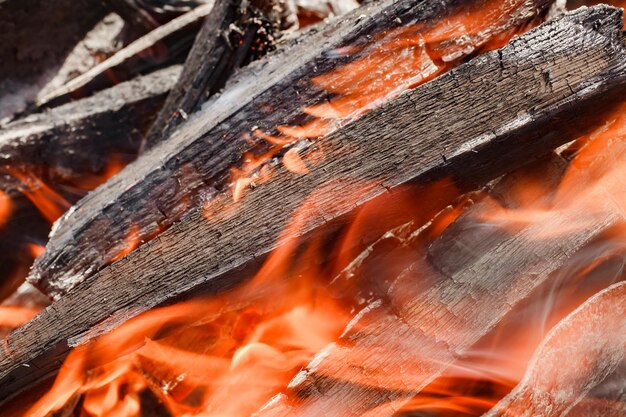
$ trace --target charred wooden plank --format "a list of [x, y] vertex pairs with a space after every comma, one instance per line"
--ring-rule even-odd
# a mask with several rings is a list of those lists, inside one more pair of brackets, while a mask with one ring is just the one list
[[[614, 9], [603, 7], [570, 14], [516, 39], [504, 48], [482, 56], [425, 85], [412, 90], [303, 150], [304, 160], [323, 146], [326, 158], [310, 168], [310, 173], [299, 177], [278, 166], [272, 180], [252, 190], [236, 205], [227, 194], [218, 195], [204, 210], [193, 210], [180, 222], [123, 259], [93, 276], [9, 337], [0, 365], [0, 398], [6, 398], [55, 371], [71, 345], [81, 342], [94, 324], [99, 323], [99, 331], [104, 332], [143, 310], [194, 295], [214, 291], [249, 275], [270, 251], [282, 243], [277, 241], [280, 231], [304, 198], [319, 188], [316, 203], [303, 213], [308, 221], [293, 239], [329, 236], [347, 222], [358, 206], [387, 194], [394, 198], [399, 185], [447, 176], [471, 182], [484, 181], [511, 169], [532, 155], [541, 154], [570, 139], [572, 134], [567, 128], [583, 115], [587, 103], [597, 112], [597, 103], [589, 100], [624, 82], [625, 54], [621, 36], [621, 14]], [[597, 232], [623, 219], [613, 213], [594, 220], [592, 231], [584, 230], [567, 244], [574, 250], [586, 242]], [[548, 261], [547, 271], [568, 255], [559, 242], [542, 254]], [[136, 180], [121, 175], [110, 181], [111, 188], [126, 189]], [[503, 264], [495, 252], [481, 261], [494, 268]], [[145, 178], [140, 162], [126, 172]], [[461, 277], [458, 285], [471, 285], [471, 270]], [[551, 75], [551, 88], [547, 90], [541, 82], [547, 72]], [[110, 222], [120, 221], [119, 212], [110, 212]], [[86, 205], [75, 209], [79, 218]], [[97, 192], [92, 195], [96, 201], [103, 197]], [[83, 251], [91, 251], [94, 246], [85, 245]], [[500, 289], [505, 284], [489, 281]]]
[[485, 417], [512, 415], [523, 417], [541, 415], [548, 415], [558, 417], [567, 415], [570, 410], [594, 388], [599, 385], [617, 369], [625, 359], [626, 343], [626, 281], [610, 287], [591, 298], [557, 325], [547, 336], [535, 353], [524, 377], [515, 389], [494, 407]]
[[195, 37], [197, 28], [204, 17], [208, 15], [213, 8], [213, 4], [205, 4], [155, 29], [144, 36], [136, 40], [101, 63], [62, 86], [39, 97], [36, 104], [40, 106], [53, 106], [61, 104], [76, 96], [85, 96], [119, 82], [128, 80], [139, 74], [145, 73], [151, 70], [176, 63], [184, 58]]
[[177, 84], [169, 95], [157, 118], [146, 136], [145, 149], [150, 148], [170, 136], [173, 129], [190, 114], [194, 112], [212, 95], [222, 88], [233, 71], [264, 55], [272, 46], [274, 37], [279, 29], [280, 17], [278, 9], [273, 7], [273, 3], [260, 1], [216, 0], [212, 10], [205, 20], [185, 63], [184, 69]]
[[[0, 167], [18, 167], [47, 178], [69, 182], [87, 174], [95, 174], [104, 170], [114, 153], [136, 155], [140, 146], [142, 136], [164, 101], [166, 95], [175, 83], [181, 71], [181, 66], [174, 66], [117, 85], [87, 98], [70, 103], [39, 114], [34, 114], [5, 126], [0, 132]], [[5, 192], [19, 191], [23, 186], [4, 171], [0, 179], [0, 185]]]
[[[302, 107], [326, 100], [329, 93], [310, 83], [312, 77], [358, 58], [368, 59], [367, 55], [347, 56], [339, 52], [345, 49], [362, 49], [371, 34], [415, 23], [411, 29], [431, 25], [446, 13], [464, 15], [466, 3], [459, 7], [455, 1], [428, 1], [403, 0], [376, 3], [320, 28], [312, 28], [306, 36], [263, 60], [251, 64], [225, 89], [224, 93], [206, 103], [204, 109], [178, 129], [167, 142], [147, 153], [112, 182], [80, 203], [72, 214], [59, 222], [44, 256], [36, 263], [30, 281], [48, 294], [58, 297], [79, 282], [116, 258], [131, 227], [145, 240], [174, 223], [192, 205], [198, 205], [208, 196], [229, 186], [231, 168], [241, 162], [242, 154], [252, 150], [262, 153], [274, 148], [264, 139], [250, 135], [257, 130], [271, 132], [286, 121], [302, 119]], [[582, 54], [575, 43], [568, 43], [572, 55], [578, 56], [576, 75], [572, 65], [570, 85], [578, 84], [580, 93], [588, 80], [601, 75], [597, 66], [592, 67], [587, 61], [598, 60], [611, 66], [617, 55], [613, 54], [607, 61], [604, 45], [618, 45], [616, 35], [607, 36], [594, 31], [588, 34], [597, 46]], [[563, 91], [551, 91], [545, 80], [562, 82], [562, 64], [554, 64], [541, 79], [529, 72], [529, 87], [545, 100], [558, 100]], [[512, 17], [507, 16], [497, 31], [507, 30], [536, 16], [537, 7], [547, 2], [522, 0]], [[435, 89], [428, 105], [435, 105], [436, 97], [456, 94], [471, 84], [469, 72], [475, 71], [466, 69], [462, 81], [448, 80], [448, 94]], [[444, 138], [461, 132], [457, 124], [446, 122], [441, 125], [438, 130]], [[518, 64], [508, 61], [509, 68], [496, 67], [497, 71], [509, 75]], [[613, 75], [602, 75], [607, 86], [617, 80]], [[364, 48], [363, 53], [373, 53], [378, 45], [374, 43], [370, 49]], [[553, 47], [548, 40], [537, 38], [537, 42]], [[453, 38], [454, 49], [466, 49], [465, 45], [458, 46]], [[411, 124], [418, 127], [423, 114]], [[491, 54], [490, 62], [497, 63], [499, 58]], [[447, 156], [444, 148], [439, 147], [442, 158]], [[483, 2], [470, 2], [474, 8]], [[115, 213], [127, 213], [122, 219]], [[560, 106], [554, 106], [552, 111], [558, 111]]]

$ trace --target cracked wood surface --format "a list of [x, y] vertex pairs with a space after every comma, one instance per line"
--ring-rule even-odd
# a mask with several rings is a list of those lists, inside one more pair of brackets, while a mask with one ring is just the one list
[[[268, 132], [303, 115], [301, 108], [326, 99], [329, 94], [311, 84], [311, 78], [360, 57], [338, 53], [343, 46], [362, 47], [374, 33], [416, 23], [428, 25], [442, 18], [443, 12], [454, 13], [469, 3], [452, 0], [388, 0], [363, 7], [341, 18], [310, 30], [264, 60], [250, 64], [221, 94], [204, 105], [202, 110], [176, 130], [171, 138], [144, 155], [109, 182], [86, 197], [56, 224], [45, 253], [36, 262], [28, 281], [56, 299], [87, 277], [112, 262], [124, 247], [129, 230], [135, 229], [142, 240], [147, 240], [170, 226], [192, 207], [197, 207], [228, 186], [231, 168], [238, 165], [247, 150], [262, 153], [271, 148], [269, 143], [250, 134], [257, 129]], [[562, 93], [570, 94], [570, 98], [593, 93], [593, 87], [615, 82], [611, 67], [618, 65], [621, 51], [617, 33], [606, 36], [590, 29], [584, 40], [579, 34], [577, 44], [564, 40], [571, 50], [562, 49], [564, 56], [548, 55], [555, 63], [550, 63], [537, 51], [526, 53], [522, 44], [508, 50], [520, 58], [548, 63], [543, 76], [538, 78], [527, 68], [519, 73], [527, 77], [526, 92], [518, 94], [517, 99], [527, 99], [528, 108], [538, 103], [560, 102]], [[467, 72], [456, 72], [454, 78], [447, 79], [446, 91], [434, 91], [431, 96], [414, 98], [427, 102], [427, 107], [415, 102], [419, 108], [431, 111], [439, 95], [447, 96], [448, 101], [455, 100], [453, 92], [473, 84], [480, 88], [482, 74], [475, 79]], [[519, 7], [499, 30], [506, 30], [533, 19], [538, 11], [550, 2], [545, 0], [518, 0]], [[489, 60], [493, 77], [513, 77], [519, 64], [508, 58], [505, 63], [492, 53]], [[462, 123], [456, 122], [443, 129], [441, 125], [436, 129], [446, 140], [462, 131]], [[533, 40], [539, 49], [551, 47], [550, 40], [544, 37]], [[483, 130], [477, 141], [489, 141], [499, 134]], [[443, 157], [452, 156], [443, 143], [438, 149], [438, 163]], [[531, 124], [535, 115], [527, 114], [527, 120], [515, 119], [521, 125]], [[564, 64], [571, 53], [574, 64], [570, 71]], [[443, 107], [437, 115], [443, 121], [447, 110]], [[420, 124], [419, 118], [412, 122], [408, 118], [396, 126], [406, 123]], [[457, 100], [474, 100], [459, 94]], [[562, 89], [569, 81], [573, 90]], [[414, 94], [408, 94], [403, 100], [411, 100]]]
[[[278, 166], [272, 180], [248, 192], [239, 203], [234, 204], [230, 195], [220, 194], [203, 210], [192, 210], [183, 220], [123, 259], [97, 273], [10, 336], [0, 358], [0, 398], [5, 398], [54, 373], [71, 347], [83, 339], [97, 322], [102, 333], [120, 322], [154, 306], [213, 291], [249, 275], [278, 244], [277, 237], [302, 201], [316, 189], [317, 199], [303, 214], [307, 221], [295, 239], [328, 234], [346, 222], [358, 206], [384, 195], [394, 195], [403, 183], [428, 181], [443, 175], [474, 182], [490, 179], [573, 138], [568, 126], [580, 133], [577, 123], [589, 103], [595, 112], [599, 109], [592, 99], [623, 83], [626, 61], [621, 35], [621, 12], [608, 7], [579, 11], [550, 22], [514, 40], [502, 49], [482, 56], [425, 85], [416, 88], [302, 150], [305, 161], [323, 145], [325, 159], [310, 167], [310, 173], [299, 177]], [[538, 275], [547, 272], [592, 236], [586, 230], [570, 242], [555, 244], [538, 255], [529, 244], [526, 258], [535, 260]], [[504, 284], [497, 280], [474, 283], [476, 270], [468, 269], [454, 276], [461, 289], [483, 285], [483, 290], [502, 291]], [[591, 219], [600, 231], [617, 220], [614, 215]], [[496, 251], [491, 257], [475, 261], [496, 268], [504, 267]], [[523, 271], [526, 263], [508, 265], [512, 272]], [[545, 88], [545, 74], [551, 74], [551, 88]], [[477, 320], [486, 318], [471, 304]], [[555, 259], [547, 265], [541, 261], [546, 255]], [[500, 244], [501, 251], [514, 241], [506, 240]], [[463, 320], [461, 311], [449, 318]], [[405, 308], [417, 308], [418, 299]], [[116, 186], [125, 186], [118, 178]], [[569, 220], [557, 217], [557, 223]]]
[[[580, 203], [572, 208], [567, 201], [558, 202], [546, 217], [524, 226], [502, 225], [483, 218], [502, 204], [513, 207], [516, 203], [506, 191], [508, 180], [506, 176], [495, 189], [502, 203], [496, 204], [494, 199], [483, 199], [471, 206], [421, 254], [419, 233], [407, 234], [403, 229], [387, 236], [381, 248], [392, 246], [391, 252], [376, 255], [376, 259], [404, 259], [404, 269], [396, 279], [384, 280], [374, 275], [378, 288], [345, 330], [341, 339], [321, 350], [308, 366], [291, 381], [288, 390], [275, 397], [258, 413], [257, 417], [360, 415], [375, 408], [377, 416], [392, 416], [402, 405], [439, 376], [535, 291], [547, 283], [562, 270], [570, 270], [572, 265], [577, 265], [577, 253], [582, 253], [592, 241], [626, 220], [624, 202], [618, 198], [626, 192], [626, 185], [617, 173], [606, 180], [605, 186], [592, 189]], [[572, 224], [583, 225], [571, 234], [542, 238], [546, 232], [562, 230]], [[619, 363], [617, 344], [613, 341], [609, 350], [614, 365]], [[350, 281], [369, 273], [350, 270]], [[574, 397], [563, 401], [568, 407], [575, 404]], [[616, 319], [611, 325], [618, 328], [624, 324]], [[601, 209], [594, 210], [596, 201], [603, 201]], [[605, 346], [588, 346], [601, 352]], [[412, 255], [393, 256], [411, 250]], [[607, 375], [599, 373], [598, 383]], [[584, 346], [585, 337], [576, 347]], [[620, 317], [616, 312], [608, 317]], [[612, 372], [610, 367], [601, 371]]]

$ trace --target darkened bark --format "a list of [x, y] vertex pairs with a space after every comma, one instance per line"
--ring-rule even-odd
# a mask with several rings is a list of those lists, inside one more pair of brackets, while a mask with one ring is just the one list
[[[365, 48], [373, 33], [419, 22], [430, 25], [446, 13], [462, 13], [456, 1], [424, 1], [382, 2], [357, 10], [343, 18], [311, 30], [287, 47], [245, 68], [225, 89], [223, 93], [207, 102], [201, 111], [174, 132], [171, 138], [145, 154], [116, 178], [80, 203], [72, 214], [62, 219], [52, 236], [45, 255], [35, 264], [30, 280], [46, 292], [57, 297], [116, 258], [124, 246], [130, 229], [137, 230], [141, 239], [146, 241], [178, 220], [191, 207], [202, 205], [211, 196], [228, 188], [231, 169], [241, 163], [243, 155], [252, 150], [258, 155], [273, 149], [271, 143], [252, 134], [258, 130], [273, 134], [278, 125], [303, 122], [303, 107], [325, 101], [329, 94], [311, 83], [311, 78], [372, 52]], [[621, 45], [614, 34], [608, 35], [592, 30], [589, 36], [595, 41], [582, 50], [577, 41], [567, 42], [568, 48], [558, 49], [563, 56], [577, 56], [578, 60], [566, 69], [574, 94], [562, 103], [537, 110], [554, 113], [565, 109], [578, 94], [593, 94], [587, 87], [589, 79], [600, 76], [598, 91], [619, 81], [612, 73], [621, 63]], [[549, 65], [541, 78], [536, 71], [528, 75], [526, 88], [537, 91], [537, 101], [558, 102], [566, 90], [558, 90], [555, 83], [564, 83], [565, 78], [550, 75], [558, 69]], [[536, 16], [537, 5], [544, 4], [530, 1], [499, 29], [510, 28]], [[441, 114], [438, 130], [444, 139], [463, 131]], [[428, 102], [434, 105], [440, 96], [457, 94], [456, 82], [451, 81], [448, 91], [434, 91]], [[509, 70], [496, 66], [498, 74], [509, 75], [522, 65], [511, 61]], [[400, 127], [402, 122], [391, 117], [375, 121], [384, 125]], [[444, 145], [437, 145], [439, 162], [450, 156]], [[343, 47], [364, 51], [363, 55], [336, 53]], [[411, 125], [418, 127], [426, 115], [418, 113]], [[606, 10], [599, 21], [618, 19]], [[571, 27], [584, 27], [589, 24], [571, 19]], [[541, 48], [553, 47], [547, 39], [542, 39]], [[605, 64], [602, 68], [590, 65], [595, 59]], [[607, 45], [614, 45], [617, 52], [608, 52]], [[127, 214], [122, 217], [109, 214], [122, 211]], [[463, 173], [469, 183], [473, 180], [469, 173]], [[532, 56], [538, 62], [544, 62], [542, 57]]]
[[274, 39], [280, 29], [280, 15], [277, 2], [267, 1], [216, 0], [214, 8], [207, 17], [186, 60], [183, 72], [177, 84], [169, 95], [155, 122], [147, 135], [145, 142], [145, 149], [149, 149], [169, 137], [176, 126], [197, 110], [212, 95], [222, 88], [233, 71], [260, 57], [273, 48]]
[[[610, 8], [597, 8], [567, 15], [519, 37], [500, 50], [482, 56], [421, 87], [412, 90], [351, 123], [300, 150], [305, 161], [323, 145], [325, 158], [310, 167], [308, 175], [298, 176], [277, 166], [272, 180], [249, 191], [237, 205], [228, 194], [216, 196], [204, 210], [193, 210], [166, 232], [113, 265], [97, 273], [9, 337], [0, 364], [0, 398], [6, 398], [55, 372], [73, 343], [82, 339], [95, 323], [103, 333], [145, 309], [223, 288], [248, 276], [275, 246], [280, 233], [305, 197], [316, 191], [316, 203], [308, 213], [307, 221], [292, 238], [332, 237], [362, 204], [380, 198], [397, 198], [402, 185], [423, 183], [444, 176], [453, 178], [461, 189], [483, 183], [571, 139], [580, 126], [574, 122], [591, 109], [599, 110], [593, 99], [623, 84], [626, 55], [621, 35], [621, 14]], [[587, 215], [590, 226], [567, 240], [552, 240], [536, 254], [536, 246], [527, 244], [538, 231], [535, 226], [507, 239], [498, 234], [484, 241], [494, 249], [478, 260], [468, 254], [458, 258], [474, 265], [461, 270], [445, 261], [433, 266], [437, 270], [448, 270], [446, 282], [460, 291], [449, 292], [454, 299], [485, 276], [484, 287], [497, 295], [511, 287], [498, 276], [481, 272], [509, 269], [511, 277], [520, 277], [519, 294], [532, 290], [535, 281], [526, 281], [522, 272], [532, 264], [533, 275], [544, 279], [599, 233], [624, 220], [622, 210], [608, 213], [571, 213], [574, 218]], [[490, 312], [477, 306], [474, 297], [457, 304], [450, 318], [450, 331], [463, 326], [487, 328], [511, 307], [498, 295]], [[430, 294], [406, 305], [417, 322], [430, 312], [427, 301], [442, 294], [437, 286]], [[142, 165], [137, 163], [109, 184], [123, 190], [133, 183], [125, 174], [145, 178]], [[104, 197], [102, 189], [92, 194], [93, 200], [75, 209], [76, 220], [90, 212], [90, 205]], [[507, 264], [502, 255], [510, 246], [520, 261]], [[473, 342], [476, 334], [458, 342], [452, 354]], [[90, 253], [99, 235], [91, 235], [92, 243], [80, 247]], [[555, 213], [555, 222], [572, 222], [572, 218]], [[549, 74], [550, 88], [546, 88], [545, 74]], [[75, 270], [67, 277], [80, 277]], [[110, 213], [112, 221], [122, 221]], [[149, 153], [149, 157], [167, 154]]]

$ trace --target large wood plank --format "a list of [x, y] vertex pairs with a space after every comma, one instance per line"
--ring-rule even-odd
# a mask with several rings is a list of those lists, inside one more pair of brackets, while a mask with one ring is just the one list
[[[410, 35], [406, 42], [412, 45], [411, 36], [420, 36], [421, 27], [430, 28], [451, 16], [462, 22], [466, 15], [474, 18], [484, 0], [465, 2], [432, 0], [420, 1], [413, 0], [387, 1], [375, 3], [319, 28], [315, 28], [266, 59], [250, 65], [219, 96], [205, 104], [204, 108], [182, 126], [162, 145], [145, 154], [116, 178], [80, 202], [72, 212], [58, 222], [44, 255], [35, 265], [29, 280], [51, 296], [58, 297], [118, 257], [130, 229], [136, 230], [140, 240], [146, 241], [173, 224], [191, 207], [200, 205], [220, 191], [228, 190], [231, 182], [231, 168], [242, 165], [250, 151], [257, 155], [279, 151], [275, 145], [254, 133], [260, 131], [275, 134], [278, 125], [303, 123], [302, 108], [327, 101], [329, 93], [312, 83], [312, 78], [357, 59], [364, 59], [367, 66], [370, 53], [377, 53], [378, 43], [368, 44], [372, 33], [398, 34], [392, 29], [408, 25], [409, 34], [418, 31], [418, 35]], [[604, 71], [590, 61], [610, 64], [618, 55], [603, 48], [616, 42], [615, 36], [594, 35], [590, 32], [591, 44], [596, 44], [570, 69], [562, 69], [563, 64], [557, 64], [540, 79], [533, 78], [530, 91], [537, 91], [537, 100], [558, 101], [561, 91], [550, 91], [551, 73], [557, 81], [571, 76], [570, 84], [582, 92], [586, 83]], [[446, 38], [430, 47], [455, 52], [448, 59], [457, 62], [480, 45], [533, 19], [547, 1], [516, 0], [504, 15], [490, 0], [489, 7], [499, 25], [472, 35]], [[451, 80], [446, 92], [437, 91], [425, 100], [431, 105], [444, 93], [449, 101], [458, 89], [457, 82]], [[411, 54], [421, 56], [422, 49], [395, 49], [393, 54]], [[448, 129], [437, 129], [444, 138], [460, 127], [451, 122]], [[573, 44], [565, 54], [578, 55], [578, 49]], [[508, 61], [510, 73], [516, 71], [517, 62]], [[470, 75], [463, 75], [465, 85], [472, 83]], [[429, 68], [431, 59], [424, 56], [424, 65]], [[355, 49], [362, 52], [349, 54], [342, 51]], [[613, 83], [615, 77], [609, 76], [604, 82]], [[335, 121], [338, 125], [347, 123], [350, 119]], [[391, 73], [392, 78], [403, 77], [399, 74]], [[469, 38], [473, 48], [464, 42]], [[437, 115], [444, 121], [444, 113]]]
[[[191, 211], [180, 222], [123, 259], [93, 276], [9, 337], [0, 362], [0, 398], [5, 398], [55, 372], [71, 346], [81, 341], [94, 324], [99, 323], [98, 331], [105, 332], [128, 318], [157, 305], [216, 290], [247, 276], [269, 252], [282, 243], [276, 239], [304, 198], [316, 190], [317, 199], [302, 213], [307, 220], [295, 238], [306, 239], [314, 235], [328, 235], [346, 222], [359, 206], [382, 196], [395, 197], [402, 184], [428, 181], [444, 175], [470, 182], [484, 181], [511, 169], [531, 156], [544, 153], [570, 139], [574, 133], [568, 130], [585, 111], [587, 104], [597, 113], [599, 106], [592, 98], [624, 83], [626, 57], [621, 36], [621, 14], [615, 9], [599, 8], [580, 11], [550, 22], [516, 39], [502, 49], [482, 56], [425, 85], [414, 89], [302, 150], [305, 161], [323, 145], [325, 158], [310, 166], [308, 175], [298, 176], [278, 166], [272, 180], [248, 192], [236, 205], [230, 195], [220, 194], [202, 210]], [[558, 260], [568, 254], [559, 242], [541, 256]], [[603, 215], [594, 229], [600, 230], [618, 220], [615, 215]], [[567, 245], [579, 246], [591, 238], [586, 231]], [[471, 270], [459, 278], [459, 285], [472, 285]], [[481, 262], [501, 266], [496, 253]], [[120, 177], [111, 184], [122, 189], [131, 185]], [[117, 213], [110, 213], [110, 221], [120, 221]], [[547, 73], [551, 88], [546, 88]], [[499, 288], [505, 284], [491, 283]]]

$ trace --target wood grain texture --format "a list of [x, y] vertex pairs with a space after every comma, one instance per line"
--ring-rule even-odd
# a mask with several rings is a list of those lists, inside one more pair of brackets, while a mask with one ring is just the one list
[[[577, 255], [593, 240], [625, 220], [623, 203], [616, 202], [626, 190], [626, 184], [614, 177], [605, 187], [588, 195], [589, 199], [566, 210], [558, 208], [568, 203], [562, 202], [543, 219], [523, 226], [502, 225], [484, 217], [500, 206], [487, 198], [471, 206], [429, 246], [424, 254], [419, 253], [421, 235], [400, 230], [385, 238], [396, 246], [391, 252], [382, 255], [383, 259], [395, 259], [394, 253], [413, 249], [413, 254], [399, 259], [415, 259], [394, 279], [368, 278], [378, 282], [377, 292], [368, 295], [362, 308], [344, 331], [341, 339], [321, 350], [311, 363], [292, 380], [287, 390], [276, 397], [259, 413], [260, 417], [274, 416], [304, 416], [359, 415], [376, 408], [376, 416], [392, 416], [398, 408], [439, 376], [536, 290], [564, 270], [577, 263]], [[566, 235], [541, 238], [551, 231], [562, 230], [572, 224], [585, 225]], [[597, 211], [590, 209], [590, 201], [608, 201]], [[619, 362], [614, 341], [610, 351], [614, 365]], [[350, 281], [363, 274], [363, 271], [350, 271]], [[574, 399], [570, 398], [565, 404], [574, 406]], [[592, 348], [601, 351], [605, 346], [599, 345]], [[617, 320], [615, 324], [618, 328], [624, 324]], [[585, 337], [576, 346], [584, 346]], [[538, 373], [545, 368], [540, 365], [536, 368]], [[597, 319], [592, 325], [599, 329]], [[602, 370], [611, 372], [615, 367]]]
[[567, 415], [574, 406], [596, 387], [601, 385], [604, 380], [617, 370], [625, 359], [626, 345], [626, 282], [621, 282], [610, 287], [591, 298], [552, 329], [535, 353], [524, 377], [515, 389], [495, 406], [485, 417], [492, 417], [513, 415], [523, 417], [542, 415], [561, 417]]
[[[181, 66], [175, 66], [122, 83], [84, 99], [78, 100], [42, 113], [32, 115], [4, 126], [0, 131], [0, 166], [20, 168], [36, 174], [61, 181], [68, 181], [89, 173], [95, 174], [104, 170], [114, 153], [136, 155], [141, 143], [141, 137], [163, 103], [168, 92], [172, 88], [181, 72]], [[3, 174], [0, 178], [0, 185], [5, 192], [19, 191], [22, 186], [10, 176]]]
[[[394, 195], [393, 190], [404, 184], [429, 180], [442, 175], [485, 180], [501, 174], [532, 155], [545, 153], [569, 138], [549, 128], [551, 120], [556, 119], [569, 125], [580, 116], [581, 106], [590, 98], [622, 83], [626, 62], [621, 35], [621, 13], [611, 7], [579, 11], [548, 23], [516, 39], [501, 50], [484, 55], [427, 84], [412, 90], [303, 150], [304, 159], [322, 145], [326, 157], [301, 177], [278, 167], [272, 180], [252, 190], [236, 205], [229, 195], [218, 195], [205, 210], [191, 211], [178, 223], [125, 258], [97, 273], [10, 336], [0, 362], [0, 398], [5, 398], [56, 371], [71, 345], [80, 342], [94, 324], [99, 323], [98, 330], [88, 335], [107, 331], [121, 321], [157, 305], [216, 290], [247, 276], [276, 245], [279, 234], [305, 197], [317, 190], [317, 200], [302, 213], [307, 220], [295, 238], [328, 233], [345, 222], [358, 206], [383, 195]], [[552, 260], [536, 273], [545, 273], [591, 238], [586, 231], [570, 241], [556, 244], [541, 254], [523, 254], [519, 262], [508, 266], [513, 272], [526, 270], [529, 259], [540, 255]], [[458, 276], [458, 285], [474, 287], [475, 270], [469, 269]], [[492, 268], [503, 267], [497, 251], [478, 261]], [[599, 218], [595, 229], [601, 230], [617, 221], [614, 215]], [[113, 180], [114, 185], [123, 189], [131, 185], [123, 176]], [[491, 279], [485, 286], [500, 290], [505, 285]], [[109, 222], [120, 221], [117, 212], [109, 213]], [[545, 73], [550, 74], [551, 88], [545, 88]], [[505, 239], [500, 250], [505, 250], [510, 241]], [[141, 174], [140, 165], [130, 172]]]
[[[370, 34], [418, 22], [430, 25], [444, 14], [457, 12], [466, 2], [431, 0], [388, 0], [365, 7], [319, 28], [313, 28], [305, 35], [265, 59], [250, 65], [218, 96], [206, 103], [204, 108], [177, 130], [166, 142], [147, 153], [108, 183], [79, 203], [74, 210], [58, 222], [44, 256], [37, 261], [29, 280], [49, 295], [58, 297], [76, 284], [111, 262], [117, 255], [131, 227], [135, 228], [142, 239], [146, 240], [170, 226], [192, 207], [201, 205], [211, 196], [228, 188], [231, 168], [240, 164], [244, 154], [251, 150], [262, 153], [272, 147], [264, 139], [252, 137], [251, 133], [257, 129], [271, 133], [278, 126], [302, 117], [301, 108], [325, 100], [328, 93], [312, 85], [311, 77], [330, 70], [358, 57], [337, 55], [338, 48], [367, 44]], [[580, 67], [565, 74], [560, 66], [550, 70], [539, 80], [529, 74], [529, 94], [538, 94], [537, 100], [559, 101], [562, 90], [550, 92], [551, 70], [560, 82], [571, 75], [571, 84], [585, 94], [583, 85], [601, 73], [603, 64], [618, 58], [614, 51], [604, 51], [604, 46], [615, 44], [618, 51], [617, 35], [612, 33], [611, 38], [590, 36], [593, 46], [580, 57]], [[463, 98], [454, 94], [458, 85], [476, 83], [468, 73], [457, 73], [460, 79], [448, 80], [447, 91], [435, 91], [431, 97], [418, 98], [433, 107], [441, 94], [451, 101]], [[539, 5], [547, 3], [528, 0], [500, 30], [534, 19]], [[450, 123], [446, 129], [441, 126], [436, 130], [446, 141], [463, 130], [458, 124]], [[516, 71], [514, 62], [508, 61], [509, 70], [501, 69], [497, 56], [491, 55], [490, 63], [498, 73], [508, 74]], [[447, 154], [442, 142], [437, 161]], [[422, 114], [412, 122], [417, 127], [426, 115]], [[376, 123], [387, 124], [386, 116], [380, 116]], [[437, 116], [443, 121], [447, 110], [442, 110]], [[615, 77], [609, 76], [604, 82], [613, 83]], [[409, 120], [395, 122], [398, 128]], [[489, 141], [491, 137], [485, 136], [481, 140]], [[529, 96], [529, 108], [534, 101]], [[596, 59], [600, 64], [591, 64]]]

